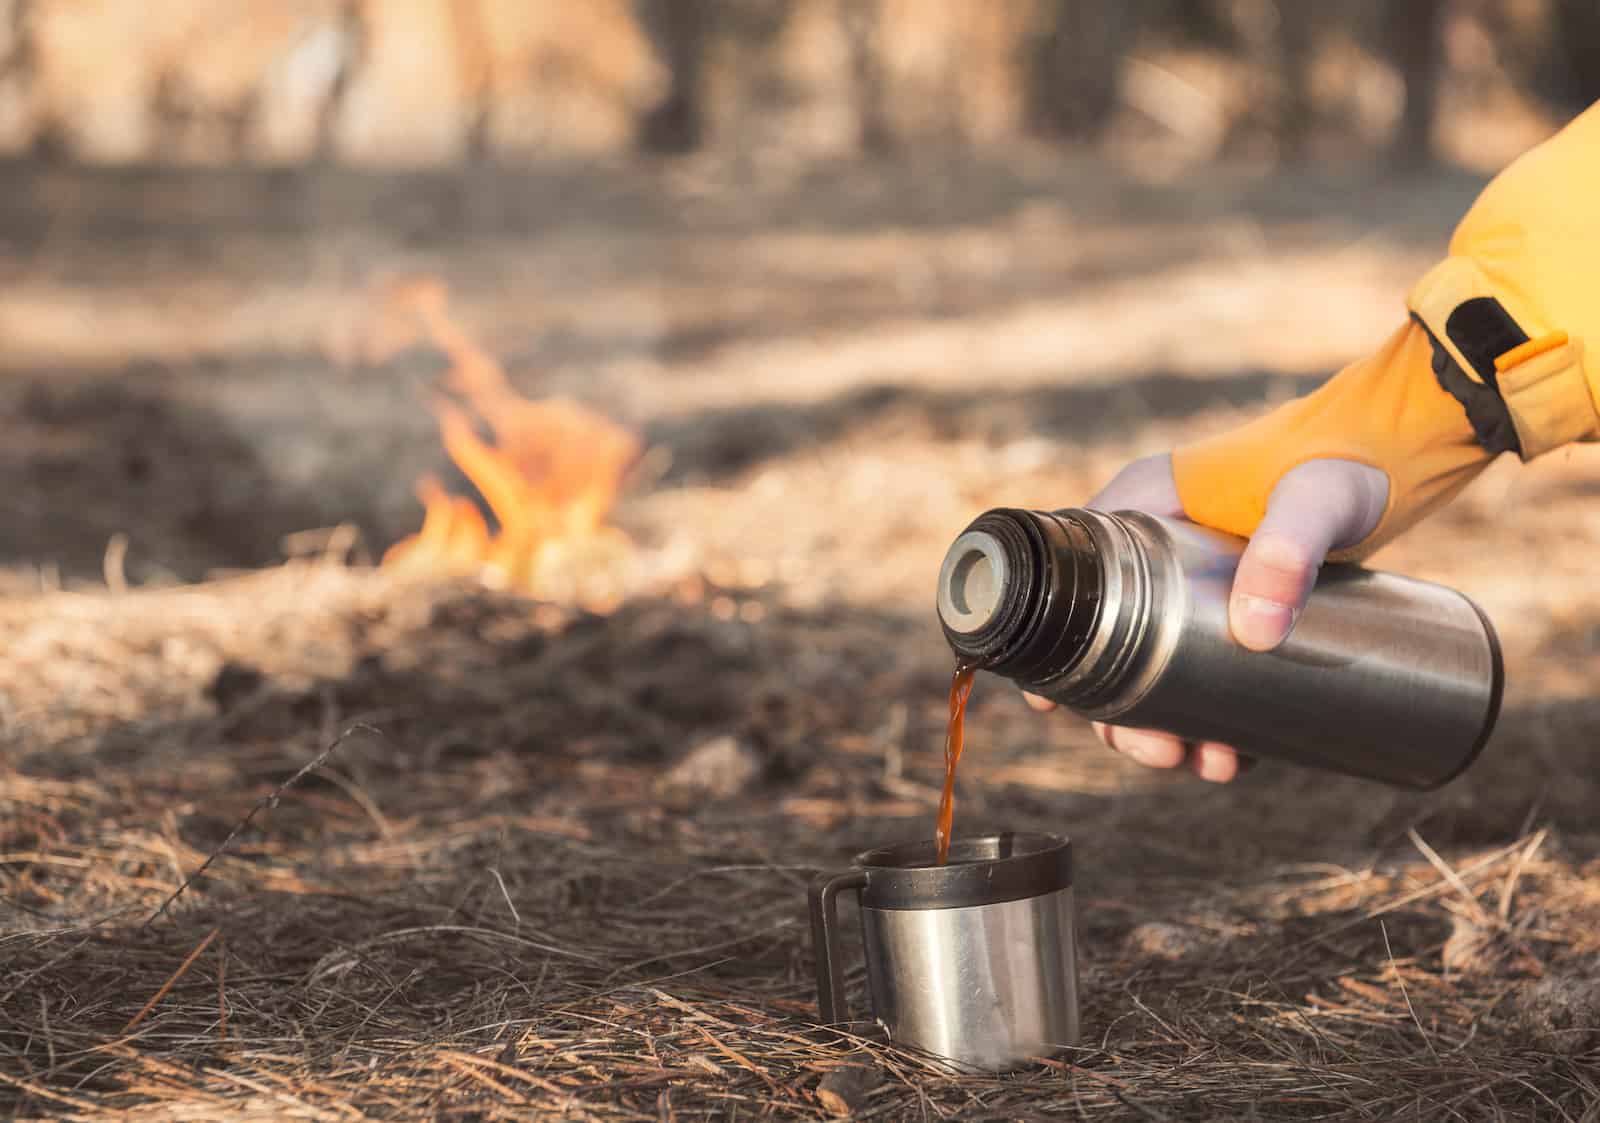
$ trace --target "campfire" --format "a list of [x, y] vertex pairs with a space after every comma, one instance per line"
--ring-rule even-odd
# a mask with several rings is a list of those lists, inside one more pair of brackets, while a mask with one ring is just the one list
[[425, 511], [420, 529], [385, 552], [382, 567], [401, 573], [471, 577], [543, 599], [575, 600], [598, 612], [616, 606], [620, 571], [633, 552], [626, 534], [606, 522], [642, 446], [635, 434], [577, 401], [556, 397], [531, 401], [512, 388], [502, 365], [449, 316], [446, 287], [432, 279], [405, 283], [389, 290], [387, 311], [448, 357], [451, 367], [431, 403], [445, 451], [482, 501], [452, 492], [436, 476], [423, 477], [416, 489]]

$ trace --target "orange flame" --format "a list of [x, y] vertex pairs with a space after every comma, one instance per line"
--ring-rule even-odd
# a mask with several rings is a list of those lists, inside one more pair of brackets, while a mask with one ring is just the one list
[[[450, 396], [442, 396], [433, 404], [446, 454], [478, 490], [499, 527], [492, 531], [475, 502], [449, 494], [436, 478], [421, 479], [416, 492], [425, 509], [421, 530], [388, 549], [382, 566], [404, 572], [471, 576], [542, 597], [577, 597], [598, 560], [628, 549], [628, 539], [605, 522], [641, 449], [634, 434], [576, 401], [565, 399], [528, 400], [512, 389], [501, 366], [448, 317], [444, 286], [427, 280], [402, 286], [391, 298], [414, 316], [425, 337], [451, 360], [445, 386]], [[475, 422], [483, 423], [493, 442], [481, 438]]]

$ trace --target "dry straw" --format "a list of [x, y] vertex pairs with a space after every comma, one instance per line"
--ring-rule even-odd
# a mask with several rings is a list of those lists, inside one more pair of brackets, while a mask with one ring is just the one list
[[[1350, 788], [1264, 770], [1207, 803], [1134, 770], [1116, 773], [1123, 793], [1102, 794], [1110, 757], [1038, 744], [1038, 725], [1011, 696], [979, 686], [962, 822], [1072, 829], [1084, 842], [1085, 1043], [1017, 1077], [957, 1078], [874, 1037], [817, 1028], [802, 893], [809, 874], [866, 843], [928, 829], [937, 793], [944, 656], [905, 643], [911, 625], [894, 615], [766, 602], [764, 614], [726, 617], [689, 602], [638, 598], [608, 618], [545, 611], [469, 586], [421, 588], [369, 573], [304, 564], [208, 588], [0, 606], [0, 674], [22, 720], [7, 723], [0, 837], [0, 1102], [18, 1118], [251, 1120], [393, 1118], [630, 1120], [764, 1118], [962, 1119], [1113, 1118], [1593, 1119], [1600, 1098], [1599, 869], [1579, 842], [1540, 828], [1473, 843], [1442, 820], [1405, 819], [1374, 844], [1344, 844], [1339, 865], [1291, 866], [1350, 811]], [[662, 778], [697, 745], [728, 737], [740, 770], [663, 800]]]

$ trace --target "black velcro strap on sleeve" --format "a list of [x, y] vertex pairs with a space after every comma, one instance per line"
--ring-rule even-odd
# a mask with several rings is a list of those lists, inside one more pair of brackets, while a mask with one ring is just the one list
[[1491, 297], [1478, 297], [1462, 302], [1448, 317], [1445, 328], [1450, 340], [1471, 365], [1485, 385], [1498, 389], [1495, 359], [1528, 341], [1529, 337], [1497, 300]]
[[[1493, 455], [1508, 451], [1521, 455], [1521, 444], [1507, 407], [1499, 391], [1491, 356], [1488, 363], [1488, 373], [1481, 382], [1468, 375], [1420, 318], [1413, 314], [1412, 318], [1427, 332], [1432, 348], [1432, 370], [1440, 386], [1461, 404], [1480, 446]], [[1452, 339], [1478, 370], [1477, 351], [1463, 347], [1452, 327], [1460, 310], [1478, 301], [1467, 301], [1454, 312], [1447, 327]]]

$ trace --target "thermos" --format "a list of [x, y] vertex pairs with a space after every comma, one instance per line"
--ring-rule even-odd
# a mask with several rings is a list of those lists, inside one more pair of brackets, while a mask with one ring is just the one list
[[1223, 742], [1244, 753], [1414, 789], [1434, 789], [1460, 774], [1485, 746], [1497, 718], [1503, 690], [1503, 660], [1491, 622], [1467, 596], [1443, 586], [1346, 564], [1326, 564], [1287, 641], [1269, 653], [1250, 652], [1231, 638], [1227, 610], [1233, 576], [1246, 542], [1187, 522], [1142, 513], [1068, 509], [1051, 513], [1001, 508], [982, 514], [950, 547], [940, 572], [937, 605], [945, 636], [956, 655], [1093, 720], [1164, 731], [1189, 740]]

